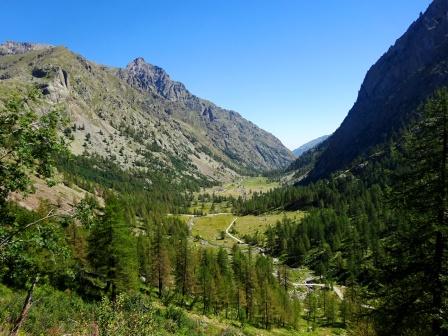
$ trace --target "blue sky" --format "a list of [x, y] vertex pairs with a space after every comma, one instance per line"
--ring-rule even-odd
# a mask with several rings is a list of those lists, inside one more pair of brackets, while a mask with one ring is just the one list
[[372, 1], [350, 0], [160, 0], [133, 1], [93, 0], [61, 1], [2, 0], [2, 27], [0, 31], [0, 41], [11, 40], [41, 42], [65, 46], [99, 63], [122, 67], [140, 55], [149, 62], [162, 67], [176, 80], [183, 82], [192, 93], [212, 101], [220, 106], [238, 111], [245, 117], [280, 138], [286, 146], [292, 149], [316, 137], [333, 132], [340, 124], [355, 101], [358, 90], [367, 70], [396, 40], [429, 4], [431, 0], [376, 0]]

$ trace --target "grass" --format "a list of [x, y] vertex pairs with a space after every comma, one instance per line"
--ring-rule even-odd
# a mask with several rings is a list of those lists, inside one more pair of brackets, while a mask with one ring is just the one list
[[231, 183], [225, 184], [222, 186], [217, 186], [210, 188], [204, 189], [201, 193], [215, 194], [216, 195], [230, 197], [228, 196], [239, 197], [249, 197], [255, 192], [266, 192], [272, 189], [279, 187], [280, 185], [278, 182], [270, 180], [265, 177], [260, 176], [258, 177], [245, 177], [235, 181]]
[[305, 212], [298, 211], [296, 212], [284, 212], [274, 213], [257, 216], [250, 215], [241, 217], [239, 217], [235, 223], [234, 228], [236, 229], [238, 237], [242, 237], [246, 235], [252, 235], [258, 232], [258, 234], [262, 234], [266, 231], [269, 226], [273, 226], [278, 222], [276, 221], [281, 221], [284, 217], [289, 218], [295, 220], [301, 220], [305, 216]]
[[223, 240], [221, 232], [225, 231], [235, 216], [228, 214], [224, 215], [220, 215], [204, 217], [199, 217], [194, 219], [194, 224], [192, 229], [192, 233], [193, 237], [199, 236], [203, 239], [208, 241], [210, 244], [220, 246], [227, 247], [231, 247], [235, 244], [234, 240], [225, 235]]
[[[211, 246], [230, 248], [237, 242], [223, 233], [235, 217], [233, 214], [220, 214], [218, 215], [210, 215], [202, 217], [198, 217], [194, 218], [194, 224], [192, 230], [192, 237], [200, 237], [200, 238], [207, 241]], [[282, 212], [274, 213], [258, 216], [248, 216], [238, 217], [232, 229], [237, 231], [232, 231], [237, 237], [243, 240], [246, 235], [252, 236], [256, 234], [264, 239], [264, 234], [268, 227], [274, 225], [284, 217], [296, 220], [300, 220], [305, 216], [304, 212], [298, 211], [296, 212]], [[184, 217], [188, 221], [189, 217]]]

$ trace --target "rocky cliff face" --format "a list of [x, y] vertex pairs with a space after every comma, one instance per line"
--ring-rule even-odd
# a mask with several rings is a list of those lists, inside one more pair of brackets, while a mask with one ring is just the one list
[[395, 45], [390, 48], [368, 72], [359, 92], [357, 100], [338, 130], [327, 140], [327, 146], [310, 174], [312, 180], [329, 175], [333, 171], [346, 167], [354, 159], [376, 145], [388, 140], [396, 132], [406, 125], [416, 112], [420, 104], [439, 87], [448, 85], [448, 0], [434, 0], [425, 13], [414, 22], [403, 36], [396, 41]]
[[142, 89], [144, 91], [155, 92], [162, 96], [162, 97], [171, 101], [177, 101], [190, 98], [191, 94], [187, 90], [183, 84], [179, 82], [172, 81], [168, 74], [161, 68], [145, 62], [143, 58], [140, 57], [129, 63], [125, 69], [120, 69], [117, 74], [117, 76], [127, 81], [131, 86]]
[[99, 155], [114, 161], [125, 169], [144, 169], [171, 176], [173, 180], [193, 178], [225, 181], [242, 172], [278, 168], [286, 165], [292, 160], [292, 154], [272, 135], [260, 129], [234, 112], [221, 109], [210, 103], [194, 96], [180, 83], [172, 81], [163, 69], [149, 64], [140, 58], [130, 63], [126, 69], [116, 69], [98, 65], [62, 47], [54, 47], [21, 43], [9, 42], [0, 46], [0, 89], [34, 86], [42, 92], [44, 98], [43, 111], [56, 104], [64, 106], [70, 123], [64, 132], [71, 141], [71, 147], [74, 154]]
[[173, 118], [177, 118], [188, 124], [205, 132], [212, 143], [233, 160], [242, 165], [260, 170], [283, 168], [294, 158], [291, 152], [285, 148], [277, 138], [243, 118], [236, 112], [223, 109], [210, 102], [191, 94], [182, 83], [171, 80], [167, 73], [162, 69], [145, 62], [143, 58], [137, 58], [125, 68], [117, 71], [117, 76], [125, 81], [133, 87], [149, 94], [156, 94], [173, 103], [173, 107], [169, 111]]

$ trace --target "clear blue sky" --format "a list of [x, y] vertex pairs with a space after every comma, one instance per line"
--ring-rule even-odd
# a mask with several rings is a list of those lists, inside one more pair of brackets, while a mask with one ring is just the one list
[[140, 55], [151, 63], [161, 66], [176, 80], [183, 82], [192, 93], [210, 100], [223, 107], [238, 111], [245, 117], [278, 137], [291, 149], [316, 137], [333, 132], [340, 124], [355, 100], [361, 83], [367, 70], [396, 40], [429, 4], [430, 0], [181, 0], [116, 1], [112, 0], [49, 0], [45, 1], [25, 0], [1, 0], [2, 20], [0, 32], [0, 41], [11, 40], [41, 42], [65, 46], [99, 63], [121, 67]]

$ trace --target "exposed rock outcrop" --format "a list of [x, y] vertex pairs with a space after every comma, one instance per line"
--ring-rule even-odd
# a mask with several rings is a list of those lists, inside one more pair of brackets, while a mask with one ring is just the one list
[[242, 117], [236, 112], [223, 109], [208, 101], [191, 94], [182, 83], [173, 81], [163, 69], [145, 62], [144, 58], [138, 58], [128, 64], [126, 68], [117, 71], [117, 76], [132, 86], [146, 93], [159, 95], [171, 102], [176, 102], [177, 108], [170, 109], [170, 115], [180, 119], [185, 122], [206, 132], [209, 139], [228, 156], [245, 167], [260, 170], [276, 169], [287, 166], [294, 158], [291, 152], [283, 146], [281, 142], [271, 134], [259, 128]]
[[7, 88], [36, 86], [45, 96], [42, 111], [56, 103], [65, 106], [71, 124], [63, 131], [71, 142], [71, 150], [76, 154], [99, 155], [112, 161], [126, 169], [144, 169], [157, 175], [161, 173], [171, 176], [173, 181], [210, 180], [228, 181], [237, 174], [283, 167], [293, 160], [292, 154], [273, 136], [241, 117], [238, 113], [221, 109], [212, 103], [194, 96], [180, 83], [171, 80], [164, 70], [145, 62], [142, 58], [132, 61], [126, 69], [111, 68], [93, 63], [63, 47], [53, 47], [24, 43], [8, 42], [0, 47], [4, 54], [0, 58], [0, 85]]
[[425, 13], [420, 16], [409, 28], [405, 34], [390, 48], [368, 72], [360, 89], [357, 100], [341, 125], [333, 135], [327, 140], [326, 147], [309, 176], [311, 180], [327, 176], [332, 172], [344, 168], [357, 157], [365, 153], [371, 148], [388, 140], [412, 119], [421, 103], [439, 87], [448, 85], [448, 0], [434, 0]]

